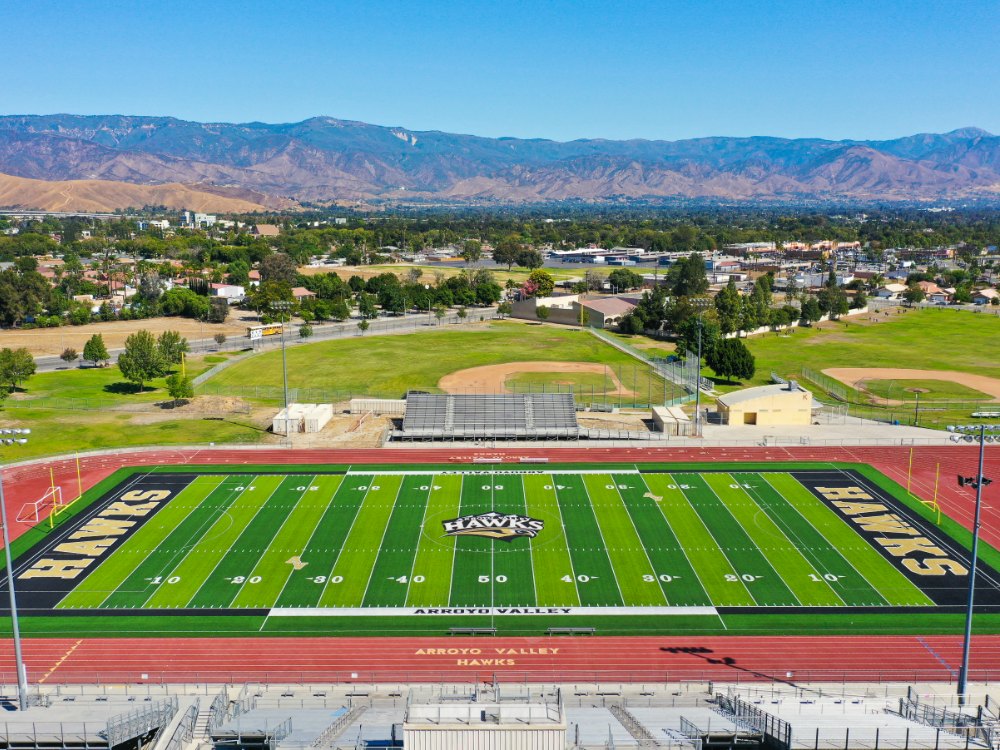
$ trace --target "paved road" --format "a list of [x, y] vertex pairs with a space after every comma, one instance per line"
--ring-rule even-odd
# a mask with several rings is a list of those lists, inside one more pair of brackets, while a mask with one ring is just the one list
[[[464, 321], [455, 313], [447, 314], [440, 322], [424, 313], [403, 316], [380, 318], [370, 321], [370, 328], [364, 333], [365, 337], [426, 330], [442, 325], [456, 324]], [[356, 337], [361, 335], [355, 319], [341, 323], [313, 324], [313, 337], [306, 339], [299, 338], [296, 326], [289, 331], [286, 346], [321, 340]], [[191, 352], [197, 354], [220, 351], [233, 351], [247, 348], [250, 343], [245, 337], [232, 337], [221, 346], [212, 339], [189, 340]], [[44, 356], [35, 358], [37, 372], [47, 372], [70, 369], [68, 365], [57, 356]], [[471, 308], [464, 322], [479, 322], [480, 316], [490, 319], [495, 318], [496, 308]], [[280, 337], [270, 337], [257, 343], [261, 351], [279, 347], [281, 342]], [[123, 349], [110, 349], [109, 354], [113, 363]], [[142, 321], [136, 321], [136, 330], [142, 329]]]

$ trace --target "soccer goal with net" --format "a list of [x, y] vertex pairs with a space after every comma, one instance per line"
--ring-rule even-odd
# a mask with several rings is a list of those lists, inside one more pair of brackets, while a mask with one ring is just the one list
[[58, 513], [63, 506], [62, 497], [62, 491], [60, 486], [53, 486], [48, 488], [43, 496], [37, 500], [25, 503], [17, 515], [16, 520], [21, 523], [37, 523]]

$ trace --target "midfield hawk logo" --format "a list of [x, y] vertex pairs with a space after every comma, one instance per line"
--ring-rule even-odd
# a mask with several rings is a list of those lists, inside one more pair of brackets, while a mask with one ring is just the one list
[[541, 520], [515, 514], [503, 514], [492, 511], [484, 514], [463, 516], [459, 518], [443, 521], [443, 525], [446, 535], [453, 536], [479, 536], [497, 539], [509, 542], [518, 537], [525, 537], [534, 538], [543, 528], [545, 522]]

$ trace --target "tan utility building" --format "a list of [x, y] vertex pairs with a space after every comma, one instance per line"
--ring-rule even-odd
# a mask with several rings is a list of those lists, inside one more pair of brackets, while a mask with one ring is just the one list
[[811, 424], [813, 400], [810, 392], [803, 389], [794, 382], [787, 384], [779, 384], [756, 387], [733, 392], [720, 397], [717, 401], [717, 408], [725, 423], [732, 425], [783, 426]]

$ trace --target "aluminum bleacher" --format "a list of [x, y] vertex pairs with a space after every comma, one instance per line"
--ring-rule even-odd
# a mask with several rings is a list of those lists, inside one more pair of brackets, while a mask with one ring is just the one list
[[433, 394], [411, 392], [407, 394], [405, 414], [401, 430], [396, 431], [393, 436], [398, 439], [579, 439], [581, 431], [577, 422], [575, 404], [572, 394], [529, 394], [495, 395]]

